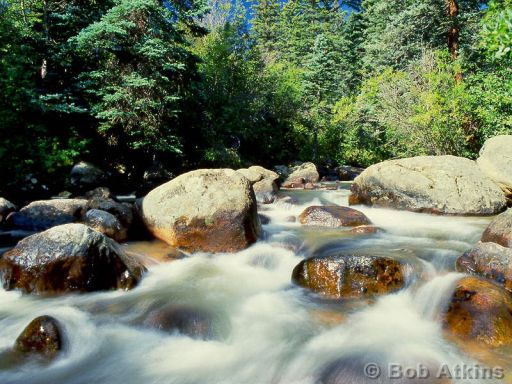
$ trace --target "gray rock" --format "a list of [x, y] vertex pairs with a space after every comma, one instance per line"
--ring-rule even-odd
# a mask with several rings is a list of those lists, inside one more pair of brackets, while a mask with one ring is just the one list
[[102, 210], [92, 209], [87, 212], [83, 219], [83, 223], [95, 230], [119, 242], [127, 240], [127, 230], [122, 225], [118, 219], [112, 214]]
[[44, 232], [33, 235], [19, 242], [17, 246], [4, 254], [0, 262], [0, 277], [6, 290], [19, 289], [27, 293], [48, 294], [71, 292], [86, 292], [116, 289], [131, 289], [139, 282], [145, 269], [139, 261], [125, 253], [117, 243], [100, 233], [82, 224], [67, 224], [51, 228]]
[[486, 243], [480, 242], [462, 256], [457, 259], [456, 266], [456, 271], [483, 277], [494, 281], [512, 293], [512, 249], [503, 247], [494, 243]]
[[477, 161], [478, 166], [486, 176], [495, 182], [502, 189], [510, 203], [512, 203], [512, 135], [504, 135], [494, 137], [486, 141], [480, 152], [480, 156]]
[[289, 175], [286, 178], [283, 184], [294, 183], [300, 183], [304, 184], [309, 183], [315, 183], [319, 181], [320, 177], [315, 164], [307, 162], [302, 164], [291, 167]]
[[355, 179], [349, 200], [350, 204], [363, 204], [437, 214], [468, 215], [492, 215], [503, 211], [506, 206], [506, 200], [501, 190], [479, 170], [475, 162], [467, 159], [451, 156], [426, 156], [387, 161], [371, 166]]
[[203, 169], [186, 173], [159, 187], [150, 192], [143, 200], [141, 211], [142, 217], [149, 230], [157, 237], [176, 247], [180, 247], [189, 251], [226, 252], [235, 252], [245, 248], [256, 241], [261, 231], [261, 225], [257, 215], [257, 209], [255, 196], [249, 180], [236, 171], [229, 169]]
[[253, 186], [256, 198], [258, 203], [265, 204], [270, 204], [274, 202], [277, 196], [279, 189], [275, 181], [268, 179], [263, 179], [263, 180], [256, 182]]
[[15, 205], [9, 201], [4, 198], [0, 198], [0, 223], [4, 222], [8, 215], [13, 212], [17, 209]]
[[70, 181], [71, 185], [77, 188], [83, 189], [84, 188], [93, 188], [101, 185], [105, 180], [105, 173], [100, 169], [94, 165], [86, 162], [80, 162], [72, 167], [70, 177]]
[[259, 172], [245, 168], [241, 168], [243, 169], [239, 169], [236, 171], [245, 177], [250, 181], [251, 185], [253, 185], [257, 182], [261, 181], [263, 179], [263, 175]]
[[24, 207], [18, 212], [12, 213], [9, 217], [9, 223], [20, 229], [32, 231], [38, 231], [47, 229], [55, 226], [79, 221], [82, 216], [86, 211], [88, 202], [84, 199], [59, 199], [55, 200], [47, 200], [35, 201]]

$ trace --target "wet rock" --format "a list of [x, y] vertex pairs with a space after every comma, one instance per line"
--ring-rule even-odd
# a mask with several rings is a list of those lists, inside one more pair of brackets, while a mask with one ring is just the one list
[[484, 243], [480, 242], [469, 251], [457, 259], [456, 264], [456, 270], [460, 272], [480, 276], [494, 281], [512, 293], [512, 249], [503, 247], [494, 243]]
[[105, 173], [100, 169], [94, 165], [90, 163], [84, 162], [80, 162], [72, 167], [70, 178], [70, 182], [72, 186], [78, 189], [83, 190], [91, 189], [100, 186], [105, 180]]
[[365, 170], [364, 168], [348, 166], [341, 166], [337, 168], [338, 177], [340, 181], [351, 181], [355, 179], [358, 176]]
[[275, 181], [273, 181], [270, 179], [264, 179], [257, 182], [253, 185], [253, 190], [254, 190], [257, 202], [263, 204], [272, 204], [276, 199], [279, 189]]
[[4, 222], [8, 215], [13, 212], [17, 210], [16, 206], [9, 201], [5, 199], [0, 197], [0, 224]]
[[171, 305], [153, 311], [149, 313], [144, 321], [145, 326], [153, 328], [169, 333], [180, 333], [195, 338], [207, 340], [212, 339], [215, 335], [212, 316], [207, 312], [203, 310], [185, 306], [175, 306]]
[[87, 212], [83, 219], [83, 223], [95, 230], [119, 242], [125, 241], [127, 238], [127, 230], [122, 225], [118, 219], [113, 215], [105, 211], [94, 209]]
[[316, 184], [309, 182], [304, 185], [304, 189], [308, 190], [312, 190], [317, 189], [317, 188]]
[[506, 206], [506, 200], [501, 190], [479, 170], [475, 162], [467, 159], [450, 156], [425, 156], [396, 160], [386, 161], [372, 166], [365, 170], [354, 182], [349, 200], [350, 204], [363, 204], [437, 214], [468, 215], [492, 215], [503, 211]]
[[111, 199], [100, 198], [96, 198], [88, 201], [88, 209], [92, 209], [101, 210], [109, 213], [116, 217], [124, 228], [129, 229], [132, 225], [134, 221], [134, 208], [133, 204], [127, 203], [120, 203], [115, 201]]
[[9, 216], [8, 223], [20, 229], [32, 231], [41, 231], [55, 226], [79, 221], [82, 216], [87, 210], [87, 200], [83, 199], [61, 199], [59, 200], [49, 200], [35, 201], [24, 207], [18, 212], [14, 212]]
[[0, 262], [0, 277], [6, 290], [19, 289], [27, 293], [46, 294], [53, 294], [69, 292], [86, 292], [117, 289], [130, 289], [136, 286], [140, 280], [145, 268], [136, 260], [128, 256], [117, 243], [100, 233], [82, 224], [66, 224], [26, 238], [10, 251], [6, 252]]
[[61, 325], [55, 318], [48, 316], [42, 316], [33, 320], [18, 337], [13, 348], [15, 352], [25, 355], [36, 355], [46, 359], [53, 359], [62, 351], [64, 342], [63, 341], [63, 334]]
[[308, 183], [317, 183], [320, 178], [316, 165], [310, 162], [306, 162], [292, 167], [289, 169], [289, 173], [285, 179], [284, 184], [297, 183], [307, 184]]
[[465, 277], [458, 282], [451, 299], [449, 306], [444, 315], [443, 322], [444, 327], [456, 336], [468, 341], [476, 341], [492, 347], [512, 344], [512, 297], [508, 291], [488, 281], [475, 277]]
[[303, 189], [305, 188], [305, 184], [304, 180], [300, 180], [300, 181], [291, 182], [285, 181], [282, 185], [281, 187], [284, 189]]
[[285, 221], [290, 223], [294, 223], [298, 220], [297, 219], [296, 217], [292, 215], [293, 216], [290, 216], [286, 217]]
[[257, 208], [255, 196], [249, 181], [237, 172], [229, 169], [204, 169], [190, 172], [182, 175], [150, 192], [144, 199], [142, 203], [142, 217], [148, 228], [154, 235], [170, 244], [192, 252], [196, 251], [217, 252], [235, 252], [244, 249], [256, 241], [261, 232], [261, 226], [257, 214]]
[[402, 288], [404, 284], [404, 276], [401, 264], [397, 261], [386, 257], [359, 255], [340, 255], [324, 257], [313, 257], [302, 261], [295, 267], [292, 277], [292, 281], [299, 285], [325, 297], [334, 299], [371, 297], [377, 295], [381, 295], [393, 292]]
[[512, 209], [510, 209], [496, 217], [489, 225], [486, 229], [481, 239], [482, 242], [491, 242], [499, 244], [505, 247], [512, 248]]
[[371, 224], [370, 220], [361, 212], [351, 208], [338, 206], [311, 206], [304, 210], [299, 217], [300, 224], [311, 226], [318, 226], [335, 228], [340, 227], [352, 227]]
[[486, 176], [495, 182], [502, 190], [511, 204], [512, 202], [512, 135], [502, 135], [488, 139], [485, 143], [480, 152], [480, 155], [477, 161], [478, 166]]

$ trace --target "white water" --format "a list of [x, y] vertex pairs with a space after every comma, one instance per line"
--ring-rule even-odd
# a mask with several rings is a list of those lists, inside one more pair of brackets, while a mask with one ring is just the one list
[[[66, 353], [49, 366], [24, 365], [0, 372], [0, 384], [78, 384], [101, 383], [118, 384], [161, 383], [286, 384], [293, 383], [310, 384], [318, 382], [328, 365], [337, 361], [363, 360], [367, 362], [407, 364], [423, 363], [429, 365], [475, 363], [444, 338], [438, 318], [459, 276], [451, 272], [456, 257], [479, 238], [488, 219], [440, 217], [359, 207], [376, 225], [386, 230], [384, 234], [368, 237], [349, 237], [338, 231], [305, 230], [296, 223], [289, 223], [286, 217], [299, 214], [305, 207], [315, 204], [346, 204], [347, 191], [297, 192], [300, 204], [292, 205], [281, 202], [266, 207], [263, 213], [273, 219], [266, 229], [266, 238], [245, 251], [231, 255], [196, 254], [188, 258], [152, 267], [140, 286], [131, 291], [67, 296], [54, 299], [40, 299], [0, 290], [0, 350], [11, 347], [17, 336], [32, 319], [42, 314], [53, 315], [62, 323], [68, 336]], [[331, 242], [350, 252], [378, 252], [403, 260], [411, 266], [412, 278], [408, 289], [383, 297], [374, 303], [350, 307], [319, 301], [290, 283], [293, 267], [314, 249]], [[216, 339], [207, 341], [176, 334], [171, 335], [145, 328], [136, 320], [158, 303], [188, 304], [215, 312]], [[358, 384], [357, 379], [347, 377], [344, 382]], [[332, 322], [324, 318], [341, 319]]]

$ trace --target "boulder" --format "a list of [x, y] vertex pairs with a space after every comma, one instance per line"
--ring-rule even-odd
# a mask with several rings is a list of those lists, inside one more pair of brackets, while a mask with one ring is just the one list
[[45, 230], [52, 227], [60, 225], [79, 221], [83, 214], [86, 212], [88, 203], [86, 199], [59, 199], [57, 200], [49, 200], [35, 201], [24, 207], [18, 212], [12, 213], [9, 217], [8, 222], [17, 228], [32, 231], [38, 231]]
[[333, 299], [352, 298], [363, 298], [395, 292], [404, 286], [404, 274], [402, 266], [398, 261], [385, 257], [366, 255], [358, 255], [341, 254], [325, 257], [313, 257], [303, 260], [295, 267], [292, 277], [293, 282], [322, 296]]
[[127, 240], [127, 230], [122, 225], [118, 219], [113, 215], [105, 211], [94, 209], [87, 212], [83, 219], [83, 223], [95, 230], [119, 242]]
[[480, 242], [469, 251], [457, 259], [456, 264], [456, 270], [460, 272], [480, 276], [494, 281], [512, 293], [512, 249], [503, 247], [494, 243], [484, 243]]
[[97, 187], [101, 185], [105, 180], [105, 173], [100, 169], [94, 165], [90, 163], [86, 162], [80, 162], [72, 167], [70, 178], [70, 182], [72, 186], [76, 188], [81, 190], [85, 189], [85, 190]]
[[491, 242], [499, 244], [505, 247], [512, 248], [512, 209], [510, 209], [493, 219], [493, 220], [488, 226], [485, 231], [481, 239], [482, 242]]
[[17, 210], [16, 206], [9, 201], [4, 198], [0, 198], [0, 224], [4, 222], [8, 215], [13, 212]]
[[252, 166], [247, 169], [251, 172], [259, 173], [261, 175], [262, 179], [266, 179], [271, 180], [276, 183], [279, 179], [279, 174], [273, 171], [260, 166]]
[[62, 328], [60, 324], [55, 318], [48, 316], [41, 316], [29, 322], [30, 323], [23, 331], [16, 340], [13, 351], [25, 355], [35, 355], [47, 359], [53, 359], [62, 351], [64, 342]]
[[113, 199], [113, 195], [109, 188], [105, 187], [99, 187], [85, 193], [85, 195], [86, 199], [91, 200], [109, 199]]
[[494, 347], [512, 344], [512, 297], [508, 291], [488, 281], [475, 277], [464, 277], [457, 283], [449, 305], [443, 317], [443, 324], [445, 328], [455, 335], [466, 341], [472, 340]]
[[371, 221], [361, 212], [351, 208], [339, 206], [311, 206], [304, 210], [299, 217], [300, 224], [311, 226], [318, 226], [335, 228], [342, 227], [353, 227], [371, 224]]
[[299, 165], [294, 166], [289, 169], [289, 173], [285, 179], [284, 184], [288, 184], [292, 183], [299, 184], [314, 183], [318, 182], [320, 178], [316, 165], [310, 162], [306, 162]]
[[88, 209], [92, 209], [101, 210], [109, 213], [116, 217], [124, 228], [129, 229], [134, 221], [134, 208], [133, 204], [127, 203], [120, 203], [111, 199], [100, 198], [96, 198], [88, 201]]
[[502, 190], [510, 202], [512, 202], [512, 135], [503, 135], [491, 138], [486, 141], [480, 152], [477, 162], [478, 166], [486, 176], [495, 182]]
[[275, 181], [273, 181], [270, 179], [264, 179], [253, 184], [253, 188], [257, 202], [263, 204], [272, 204], [275, 200], [279, 191], [279, 189]]
[[363, 204], [437, 214], [464, 215], [492, 215], [503, 211], [506, 206], [506, 200], [501, 190], [481, 172], [474, 162], [468, 159], [451, 156], [425, 156], [396, 160], [387, 161], [371, 166], [355, 179], [352, 189], [352, 194], [349, 199], [350, 204]]
[[213, 320], [211, 315], [207, 311], [186, 306], [169, 305], [169, 306], [151, 311], [146, 317], [144, 321], [145, 326], [153, 328], [169, 333], [180, 333], [195, 338], [207, 340], [214, 338]]
[[253, 185], [257, 182], [261, 181], [263, 179], [263, 175], [259, 172], [258, 171], [245, 168], [241, 169], [239, 169], [236, 171], [245, 177], [250, 181], [251, 185]]
[[6, 290], [19, 289], [27, 293], [45, 293], [52, 294], [77, 291], [86, 292], [116, 289], [130, 289], [136, 286], [143, 274], [144, 268], [137, 260], [127, 255], [117, 243], [100, 233], [82, 224], [67, 224], [51, 228], [44, 232], [33, 235], [19, 242], [17, 246], [4, 254], [0, 262], [0, 277]]
[[256, 241], [261, 232], [261, 225], [257, 215], [257, 208], [255, 196], [248, 179], [237, 172], [229, 169], [201, 169], [184, 174], [150, 192], [144, 199], [142, 203], [142, 217], [149, 230], [157, 237], [172, 245], [192, 252], [196, 251], [217, 252], [236, 252], [245, 248]]
[[352, 181], [357, 177], [365, 170], [364, 168], [348, 166], [341, 166], [336, 169], [337, 170], [338, 178], [341, 181]]

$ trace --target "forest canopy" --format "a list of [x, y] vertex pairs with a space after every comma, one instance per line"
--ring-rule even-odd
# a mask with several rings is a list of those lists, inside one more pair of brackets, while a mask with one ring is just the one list
[[2, 171], [1, 191], [8, 196], [37, 183], [48, 192], [61, 188], [72, 164], [85, 159], [105, 168], [124, 173], [136, 184], [146, 169], [157, 165], [175, 173], [199, 167], [238, 167], [256, 163], [268, 166], [299, 160], [312, 160], [320, 164], [365, 166], [387, 159], [407, 156], [452, 154], [474, 158], [487, 137], [512, 132], [512, 0], [445, 0], [363, 1], [263, 0], [249, 3], [226, 0], [157, 1], [153, 0], [0, 0], [0, 164]]

